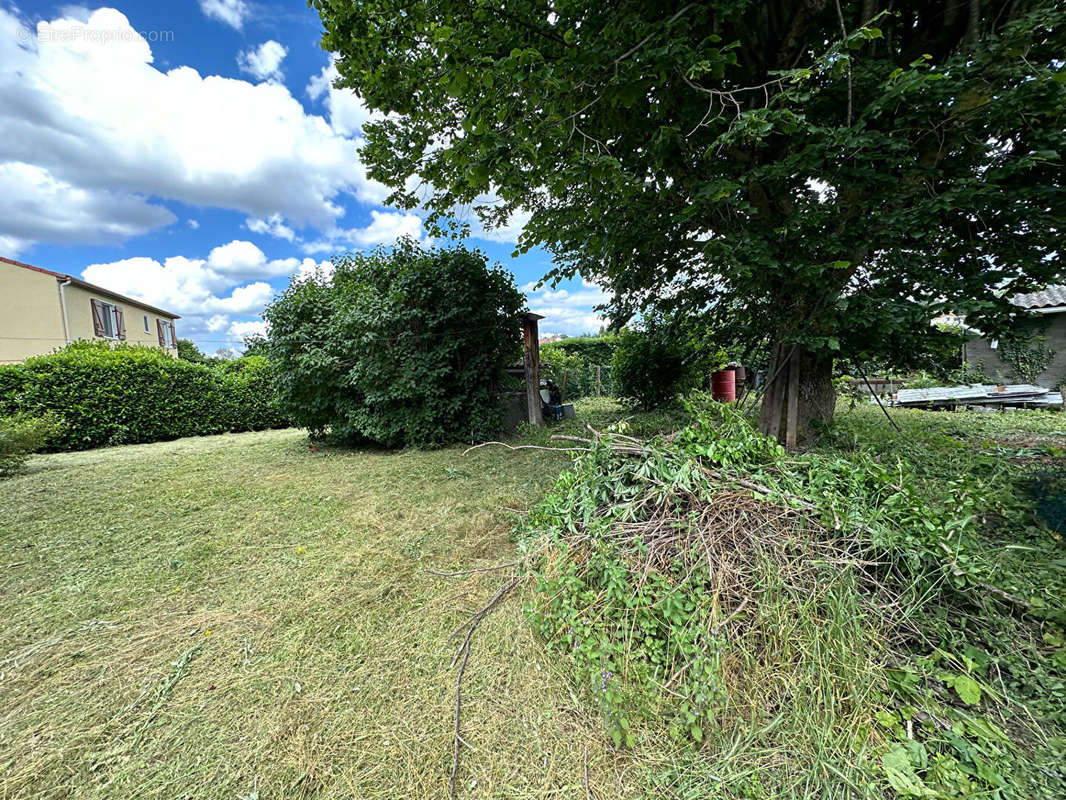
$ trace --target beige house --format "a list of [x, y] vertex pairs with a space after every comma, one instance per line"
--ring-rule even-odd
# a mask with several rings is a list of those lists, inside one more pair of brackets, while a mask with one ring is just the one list
[[6, 312], [0, 316], [0, 363], [20, 362], [32, 356], [49, 353], [79, 339], [103, 339], [164, 348], [173, 355], [177, 355], [174, 321], [180, 316], [91, 284], [74, 277], [0, 257], [0, 300]]

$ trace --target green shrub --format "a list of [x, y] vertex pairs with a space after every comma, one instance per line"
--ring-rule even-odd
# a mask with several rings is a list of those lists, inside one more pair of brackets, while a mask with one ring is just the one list
[[295, 281], [264, 314], [270, 324], [269, 349], [279, 374], [278, 387], [283, 407], [300, 426], [345, 442], [371, 441], [390, 446], [435, 444], [493, 436], [502, 427], [503, 411], [497, 395], [505, 368], [519, 358], [521, 294], [515, 289], [512, 276], [499, 266], [489, 267], [485, 255], [462, 248], [426, 250], [407, 239], [388, 252], [384, 249], [336, 258], [334, 275]]
[[605, 334], [598, 336], [586, 336], [565, 338], [551, 344], [551, 346], [570, 354], [579, 356], [586, 363], [594, 365], [609, 365], [620, 340], [619, 334]]
[[56, 415], [48, 414], [38, 417], [22, 414], [0, 417], [0, 477], [6, 477], [16, 472], [25, 462], [29, 454], [42, 448], [61, 430], [61, 423]]
[[0, 368], [0, 408], [9, 413], [16, 411], [37, 414], [53, 412], [63, 419], [63, 429], [50, 445], [56, 449], [67, 450], [171, 439], [180, 437], [285, 426], [286, 422], [274, 399], [272, 367], [264, 357], [250, 358], [212, 367], [175, 358], [156, 348], [121, 345], [113, 347], [104, 342], [76, 342], [53, 354], [32, 358], [21, 365]]
[[195, 363], [206, 363], [208, 359], [194, 342], [188, 339], [177, 339], [177, 348], [178, 357], [184, 360]]
[[670, 318], [656, 315], [647, 319], [642, 330], [625, 330], [619, 336], [612, 363], [614, 386], [619, 396], [633, 401], [645, 410], [657, 408], [670, 402], [679, 394], [698, 387], [708, 379], [711, 370], [719, 366], [717, 353], [710, 353], [684, 326], [673, 322]]
[[12, 415], [18, 412], [20, 407], [20, 398], [32, 381], [32, 373], [23, 364], [6, 364], [0, 366], [0, 416]]

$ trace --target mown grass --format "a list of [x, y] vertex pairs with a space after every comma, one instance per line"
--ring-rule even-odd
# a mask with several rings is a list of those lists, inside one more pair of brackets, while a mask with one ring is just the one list
[[[0, 485], [0, 790], [0, 798], [378, 798], [446, 796], [452, 744], [454, 630], [505, 581], [500, 572], [445, 579], [426, 572], [493, 565], [514, 559], [513, 523], [570, 462], [566, 454], [481, 448], [464, 457], [459, 446], [435, 451], [311, 450], [301, 431], [272, 431], [34, 457], [27, 472]], [[725, 789], [730, 797], [764, 797], [758, 766], [800, 760], [798, 794], [817, 794], [816, 770], [839, 769], [851, 776], [855, 765], [829, 763], [824, 756], [847, 748], [829, 741], [794, 741], [795, 748], [769, 749], [774, 719], [753, 715], [747, 727], [722, 732], [701, 750], [648, 736], [630, 750], [613, 749], [601, 716], [570, 680], [568, 665], [533, 636], [521, 610], [529, 594], [505, 602], [476, 632], [464, 682], [461, 798], [580, 798], [589, 797], [699, 797]], [[990, 458], [1055, 458], [1051, 449], [1065, 444], [1066, 417], [1051, 414], [984, 416], [974, 423], [953, 420], [961, 415], [893, 412], [927, 431], [914, 439], [934, 441], [935, 471], [952, 472], [952, 454], [980, 450]], [[886, 458], [905, 444], [866, 407], [847, 412], [827, 448], [876, 448]], [[582, 403], [581, 418], [558, 429], [575, 434], [587, 420], [599, 429], [627, 413], [611, 400]], [[677, 414], [631, 415], [631, 433], [647, 435], [677, 427]], [[804, 699], [812, 730], [832, 730], [833, 716], [812, 697]], [[781, 665], [746, 665], [763, 669], [786, 703], [791, 677]], [[856, 652], [832, 669], [862, 671], [870, 654]], [[525, 443], [549, 444], [542, 432], [526, 432]], [[813, 620], [791, 620], [816, 640]], [[972, 425], [956, 437], [937, 426]], [[853, 739], [865, 732], [849, 728], [838, 735]]]
[[[35, 457], [26, 473], [0, 483], [0, 693], [0, 798], [268, 797], [437, 797], [447, 792], [455, 676], [449, 665], [456, 643], [448, 637], [503, 581], [495, 572], [448, 580], [425, 570], [467, 569], [511, 560], [516, 552], [510, 535], [516, 516], [548, 487], [569, 460], [565, 454], [483, 448], [463, 457], [458, 446], [434, 451], [310, 450], [304, 433], [292, 430], [210, 437]], [[634, 774], [609, 754], [599, 720], [570, 693], [564, 670], [534, 640], [514, 599], [479, 627], [465, 678], [462, 786], [465, 797], [569, 797], [584, 784], [586, 744], [590, 785], [603, 796], [622, 796], [633, 789]], [[622, 415], [616, 403], [592, 401], [582, 417], [602, 425]], [[644, 419], [645, 433], [670, 426], [669, 416]]]

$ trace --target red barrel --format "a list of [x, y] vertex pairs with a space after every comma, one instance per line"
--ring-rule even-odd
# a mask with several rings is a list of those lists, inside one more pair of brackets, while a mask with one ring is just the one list
[[712, 373], [712, 398], [717, 401], [724, 402], [734, 402], [736, 398], [735, 395], [735, 371], [732, 369], [725, 369], [716, 371]]

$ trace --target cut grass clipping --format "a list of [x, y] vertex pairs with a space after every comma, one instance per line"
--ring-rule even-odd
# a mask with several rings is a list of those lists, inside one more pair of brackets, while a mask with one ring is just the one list
[[617, 432], [578, 443], [585, 450], [528, 519], [522, 535], [537, 589], [528, 610], [535, 628], [568, 662], [585, 698], [599, 709], [615, 746], [641, 748], [664, 736], [678, 744], [676, 766], [647, 777], [669, 796], [860, 796], [962, 797], [990, 792], [1003, 797], [1054, 796], [1054, 776], [1011, 766], [1019, 751], [1001, 729], [1005, 717], [997, 707], [986, 718], [976, 712], [972, 677], [945, 673], [956, 689], [955, 706], [935, 714], [908, 709], [901, 718], [893, 709], [905, 701], [887, 667], [909, 660], [902, 643], [922, 637], [918, 619], [923, 607], [957, 570], [934, 556], [944, 540], [962, 548], [968, 533], [950, 520], [926, 516], [929, 528], [908, 525], [919, 501], [914, 487], [886, 480], [876, 470], [858, 477], [853, 464], [817, 456], [786, 466], [783, 452], [729, 409], [704, 408], [693, 427], [650, 445]]

